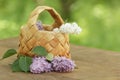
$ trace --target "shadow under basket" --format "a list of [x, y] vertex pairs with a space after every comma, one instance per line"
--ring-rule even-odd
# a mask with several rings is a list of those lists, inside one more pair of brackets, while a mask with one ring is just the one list
[[[20, 42], [19, 44], [18, 55], [23, 54], [21, 55], [26, 55], [32, 57], [36, 56], [35, 55], [35, 54], [31, 52], [32, 49], [37, 46], [41, 46], [45, 48], [48, 52], [48, 53], [52, 53], [55, 56], [64, 56], [68, 58], [71, 58], [70, 52], [69, 35], [64, 33], [58, 33], [51, 31], [55, 28], [59, 28], [64, 22], [61, 17], [53, 8], [46, 6], [39, 6], [35, 9], [34, 9], [29, 18], [27, 24], [21, 27], [21, 30], [19, 38], [19, 42]], [[36, 24], [37, 20], [38, 17], [40, 13], [44, 11], [45, 10], [46, 10], [50, 13], [54, 20], [54, 23], [51, 25], [44, 25], [43, 23], [44, 30], [40, 30], [38, 29]]]

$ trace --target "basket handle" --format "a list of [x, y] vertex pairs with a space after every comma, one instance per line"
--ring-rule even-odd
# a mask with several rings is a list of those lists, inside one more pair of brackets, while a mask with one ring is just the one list
[[47, 6], [39, 6], [33, 10], [28, 20], [28, 24], [27, 22], [28, 27], [31, 27], [36, 24], [38, 16], [39, 16], [39, 14], [45, 10], [46, 10], [50, 13], [54, 20], [54, 23], [51, 25], [50, 26], [46, 25], [47, 26], [44, 25], [45, 28], [46, 26], [49, 27], [55, 28], [56, 27], [60, 27], [64, 22], [60, 15], [55, 11], [56, 10], [52, 8]]

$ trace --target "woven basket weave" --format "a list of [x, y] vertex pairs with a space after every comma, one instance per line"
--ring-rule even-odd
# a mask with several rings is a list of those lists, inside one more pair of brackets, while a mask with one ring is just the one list
[[[51, 30], [55, 29], [53, 28], [60, 27], [64, 22], [60, 16], [53, 8], [46, 6], [39, 6], [35, 9], [34, 9], [29, 18], [27, 24], [21, 27], [21, 30], [19, 40], [20, 41], [19, 46], [18, 55], [23, 54], [21, 55], [26, 55], [32, 57], [36, 55], [30, 51], [32, 50], [32, 49], [37, 46], [41, 46], [45, 48], [46, 48], [47, 51], [54, 54], [54, 56], [64, 56], [68, 58], [72, 57], [71, 56], [69, 50], [69, 36], [68, 34], [60, 33], [56, 33]], [[37, 26], [36, 25], [37, 19], [40, 13], [44, 11], [45, 10], [46, 10], [50, 13], [54, 20], [54, 23], [51, 25], [47, 25], [43, 24], [44, 29], [46, 30], [42, 31], [44, 30], [38, 30]]]

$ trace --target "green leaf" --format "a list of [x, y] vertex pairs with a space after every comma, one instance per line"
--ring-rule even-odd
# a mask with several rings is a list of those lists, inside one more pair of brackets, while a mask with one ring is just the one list
[[54, 56], [52, 53], [48, 53], [48, 56], [47, 54], [46, 58], [48, 61], [52, 61]]
[[21, 72], [22, 71], [19, 66], [19, 59], [15, 60], [11, 66], [12, 67], [12, 71], [15, 72]]
[[32, 52], [38, 55], [39, 56], [46, 56], [48, 54], [45, 48], [41, 46], [36, 46], [36, 47], [32, 49]]
[[2, 58], [3, 59], [11, 56], [17, 53], [16, 50], [12, 49], [10, 49], [6, 51]]
[[32, 58], [30, 57], [25, 56], [21, 56], [19, 60], [19, 66], [21, 69], [22, 70], [25, 72], [31, 71], [30, 70], [30, 66], [32, 62]]

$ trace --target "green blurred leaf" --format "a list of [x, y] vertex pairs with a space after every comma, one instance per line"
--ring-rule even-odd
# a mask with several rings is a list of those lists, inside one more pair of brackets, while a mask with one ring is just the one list
[[20, 67], [19, 66], [19, 59], [18, 59], [14, 61], [11, 67], [12, 67], [12, 71], [15, 72], [21, 72], [22, 71]]
[[21, 56], [19, 60], [19, 66], [21, 69], [22, 70], [25, 72], [31, 71], [30, 70], [30, 65], [32, 62], [32, 58], [30, 57], [25, 56]]
[[36, 46], [36, 47], [32, 49], [32, 52], [39, 56], [46, 56], [48, 53], [44, 47], [40, 46]]
[[2, 59], [7, 58], [17, 53], [16, 50], [12, 49], [10, 49], [6, 51], [2, 58]]
[[48, 53], [48, 56], [47, 54], [46, 58], [48, 61], [52, 61], [54, 56], [52, 53]]

